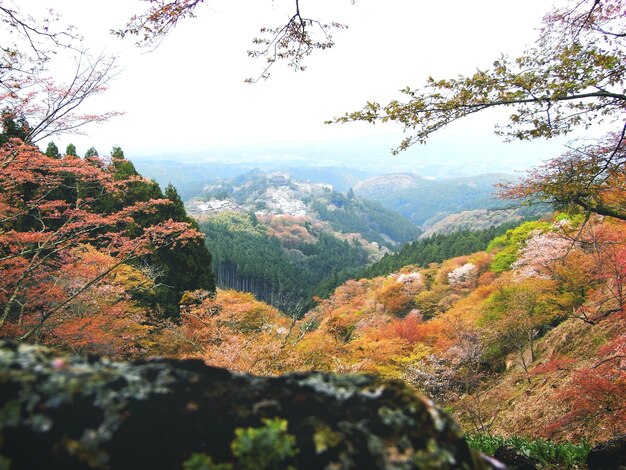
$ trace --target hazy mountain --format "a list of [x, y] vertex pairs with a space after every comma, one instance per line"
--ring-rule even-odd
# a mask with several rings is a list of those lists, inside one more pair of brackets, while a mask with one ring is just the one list
[[511, 175], [497, 173], [457, 178], [438, 180], [424, 178], [408, 173], [375, 176], [360, 182], [354, 186], [355, 193], [364, 198], [378, 202], [385, 207], [396, 211], [419, 226], [428, 226], [448, 215], [468, 210], [479, 209], [499, 209], [509, 206], [511, 202], [499, 200], [495, 194], [496, 189], [494, 185], [512, 179]]
[[551, 212], [546, 206], [535, 205], [530, 207], [522, 207], [514, 209], [497, 209], [493, 210], [485, 209], [477, 209], [451, 214], [429, 226], [420, 237], [423, 239], [435, 234], [446, 234], [466, 230], [475, 231], [512, 222], [520, 222], [526, 219], [538, 217], [545, 213]]
[[385, 208], [377, 203], [360, 198], [350, 191], [345, 194], [334, 190], [332, 185], [325, 183], [315, 183], [299, 181], [290, 174], [283, 172], [269, 173], [256, 169], [247, 173], [231, 178], [213, 180], [204, 186], [194, 197], [187, 201], [187, 211], [199, 218], [225, 211], [252, 213], [259, 217], [278, 215], [284, 215], [305, 218], [310, 221], [320, 221], [328, 223], [335, 231], [344, 234], [358, 234], [368, 241], [391, 248], [414, 239], [420, 232], [416, 226], [395, 212]]
[[334, 189], [344, 192], [362, 180], [372, 177], [375, 173], [345, 166], [316, 166], [292, 161], [224, 163], [210, 161], [206, 162], [186, 163], [170, 160], [160, 160], [138, 159], [134, 161], [139, 171], [148, 178], [153, 179], [163, 188], [170, 183], [174, 185], [183, 199], [188, 199], [202, 189], [208, 181], [218, 178], [232, 178], [256, 169], [268, 172], [280, 171], [290, 174], [294, 179], [314, 183], [323, 183], [332, 185]]

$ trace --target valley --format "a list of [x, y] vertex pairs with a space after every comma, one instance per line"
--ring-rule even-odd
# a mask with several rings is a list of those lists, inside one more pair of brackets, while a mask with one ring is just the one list
[[141, 469], [223, 470], [330, 469], [531, 469], [618, 470], [626, 467], [626, 3], [616, 0], [563, 0], [550, 7], [541, 2], [457, 2], [452, 9], [435, 2], [250, 1], [154, 0], [136, 2], [0, 1], [0, 282], [0, 469]]
[[[420, 236], [422, 230], [394, 210], [363, 198], [350, 187], [345, 193], [337, 192], [329, 182], [314, 183], [298, 180], [287, 172], [268, 172], [256, 169], [231, 178], [218, 178], [207, 183], [185, 203], [187, 212], [197, 220], [206, 238], [206, 246], [213, 255], [213, 269], [218, 287], [250, 292], [290, 315], [300, 316], [314, 305], [313, 297], [327, 296], [345, 280], [373, 274], [367, 266], [380, 260], [388, 265], [388, 256]], [[491, 230], [480, 245], [463, 234], [461, 243], [443, 238], [439, 243], [455, 245], [449, 250], [436, 254], [432, 252], [420, 261], [422, 265], [483, 249], [496, 232]], [[518, 212], [482, 209], [471, 219], [474, 226], [489, 226], [503, 221], [522, 220]], [[356, 187], [395, 184], [400, 177], [412, 183], [417, 177], [386, 175], [357, 182]], [[440, 216], [447, 215], [445, 201], [430, 202]], [[457, 183], [431, 183], [430, 191], [439, 184], [444, 188]], [[326, 173], [332, 181], [338, 179], [329, 168]], [[434, 193], [425, 192], [422, 200]], [[482, 200], [483, 204], [492, 204], [490, 200]]]
[[[45, 180], [48, 189], [71, 203], [77, 196], [62, 182], [73, 177], [91, 191], [108, 191], [108, 197], [90, 201], [88, 223], [96, 224], [77, 238], [73, 225], [54, 229], [58, 210], [69, 220], [74, 206], [58, 202], [46, 207], [54, 236], [50, 243], [77, 243], [43, 265], [33, 263], [25, 275], [6, 278], [28, 308], [6, 303], [3, 330], [6, 338], [35, 337], [45, 345], [86, 354], [105, 354], [120, 358], [139, 358], [154, 355], [195, 359], [236, 372], [269, 375], [311, 370], [342, 374], [366, 373], [402, 382], [429, 395], [438, 405], [449, 410], [476, 442], [487, 442], [491, 435], [553, 441], [598, 442], [615, 436], [623, 428], [623, 385], [625, 232], [623, 220], [552, 211], [538, 218], [522, 211], [482, 208], [451, 215], [439, 210], [442, 228], [464, 219], [457, 230], [427, 228], [429, 235], [401, 215], [359, 196], [357, 191], [338, 192], [329, 184], [295, 180], [289, 175], [255, 171], [207, 182], [184, 204], [175, 187], [169, 184], [164, 191], [153, 181], [142, 178], [120, 148], [114, 148], [108, 163], [97, 167], [88, 160], [49, 157], [28, 146], [18, 153], [29, 163], [37, 156], [56, 176]], [[31, 237], [6, 236], [2, 242], [24, 251]], [[28, 181], [42, 181], [27, 172], [16, 174]], [[23, 193], [23, 204], [40, 204]], [[584, 458], [589, 447], [575, 447]], [[25, 218], [23, 231], [36, 220]], [[55, 253], [54, 244], [40, 246]], [[5, 265], [19, 273], [20, 265]], [[102, 223], [110, 224], [104, 237]]]

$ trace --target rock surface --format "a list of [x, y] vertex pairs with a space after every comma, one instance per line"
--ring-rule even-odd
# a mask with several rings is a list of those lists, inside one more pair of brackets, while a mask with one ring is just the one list
[[592, 448], [587, 457], [587, 464], [589, 469], [608, 470], [626, 469], [626, 435], [622, 435], [603, 443], [599, 444]]
[[510, 470], [537, 470], [540, 466], [538, 461], [524, 454], [516, 448], [509, 445], [503, 445], [496, 450], [494, 457], [499, 461], [505, 464]]
[[159, 359], [137, 362], [115, 362], [105, 358], [60, 355], [42, 347], [0, 343], [0, 468], [21, 469], [71, 469], [94, 468], [125, 469], [236, 469], [261, 468], [332, 469], [489, 468], [488, 464], [469, 449], [452, 420], [398, 382], [380, 380], [367, 376], [338, 376], [314, 373], [265, 378], [234, 374], [225, 370], [208, 367], [200, 361]]

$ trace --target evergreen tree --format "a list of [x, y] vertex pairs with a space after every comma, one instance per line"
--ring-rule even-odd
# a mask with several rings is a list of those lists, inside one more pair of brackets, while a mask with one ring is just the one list
[[184, 208], [184, 204], [177, 191], [175, 187], [170, 183], [166, 187], [164, 193], [165, 197], [171, 201], [172, 201], [172, 205], [168, 208], [171, 215], [173, 219], [178, 220], [189, 219], [189, 221], [193, 220], [188, 217]]
[[66, 148], [65, 155], [77, 157], [77, 150], [74, 144], [70, 143], [69, 143]]
[[99, 154], [97, 150], [93, 147], [91, 147], [86, 151], [85, 156], [85, 158], [95, 157], [99, 156]]
[[120, 146], [114, 146], [112, 149], [111, 154], [111, 158], [114, 159], [125, 159], [124, 153]]
[[1, 118], [2, 124], [2, 131], [0, 134], [0, 145], [2, 145], [12, 138], [18, 138], [28, 143], [28, 138], [30, 127], [28, 123], [24, 117], [21, 117], [16, 120], [14, 114], [7, 110], [3, 110]]
[[[150, 266], [152, 272], [158, 273], [158, 285], [155, 296], [136, 298], [148, 305], [161, 316], [175, 318], [179, 316], [179, 303], [185, 291], [203, 289], [211, 292], [215, 292], [215, 283], [211, 268], [211, 255], [202, 240], [194, 240], [182, 245], [164, 248], [142, 259], [142, 263]], [[142, 227], [169, 220], [190, 223], [192, 227], [197, 228], [197, 223], [186, 214], [183, 203], [174, 186], [168, 185], [164, 194], [156, 182], [143, 179], [139, 179], [130, 183], [121, 203], [127, 205], [152, 199], [168, 198], [173, 204], [162, 206], [158, 212], [135, 217], [135, 223]], [[112, 160], [109, 166], [116, 180], [126, 180], [140, 176], [131, 161], [127, 160], [119, 147], [114, 147], [111, 155]], [[97, 199], [105, 207], [119, 202], [109, 201], [104, 196]]]
[[114, 174], [116, 179], [120, 180], [124, 180], [134, 176], [139, 176], [139, 174], [135, 168], [132, 162], [126, 159], [123, 152], [121, 148], [116, 146], [117, 147], [113, 147], [111, 154], [111, 164], [114, 169]]
[[59, 150], [55, 143], [52, 141], [50, 141], [47, 146], [47, 148], [45, 152], [45, 156], [46, 155], [53, 158], [60, 158], [61, 156], [59, 152]]

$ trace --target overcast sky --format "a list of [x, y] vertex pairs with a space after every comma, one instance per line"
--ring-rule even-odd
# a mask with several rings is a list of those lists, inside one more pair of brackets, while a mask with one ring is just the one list
[[471, 0], [420, 1], [416, 0], [358, 0], [354, 6], [349, 0], [300, 0], [303, 16], [345, 23], [350, 29], [333, 34], [337, 45], [331, 50], [318, 52], [308, 59], [308, 70], [296, 73], [281, 64], [274, 66], [270, 80], [252, 85], [244, 83], [245, 78], [259, 74], [264, 64], [246, 56], [259, 27], [281, 25], [293, 8], [292, 0], [208, 0], [197, 11], [197, 18], [186, 20], [150, 54], [132, 47], [132, 40], [121, 40], [108, 35], [110, 29], [123, 26], [129, 15], [142, 9], [142, 1], [116, 0], [27, 0], [29, 8], [53, 5], [66, 21], [77, 26], [93, 52], [103, 51], [119, 56], [120, 74], [106, 94], [91, 106], [122, 111], [127, 114], [106, 124], [88, 127], [88, 136], [58, 137], [57, 144], [63, 148], [71, 140], [81, 152], [92, 145], [102, 153], [119, 144], [129, 157], [164, 156], [181, 159], [229, 159], [298, 158], [352, 162], [379, 159], [419, 166], [419, 162], [437, 160], [459, 163], [481, 160], [491, 161], [499, 169], [509, 163], [513, 169], [560, 153], [560, 143], [505, 144], [492, 133], [496, 115], [487, 115], [464, 120], [437, 134], [426, 146], [414, 147], [399, 157], [391, 157], [389, 151], [402, 137], [401, 129], [393, 125], [324, 125], [323, 121], [361, 107], [368, 100], [383, 100], [400, 96], [396, 91], [406, 86], [419, 86], [429, 75], [446, 78], [488, 67], [501, 54], [517, 54], [535, 40], [542, 17], [550, 4], [544, 0]]

